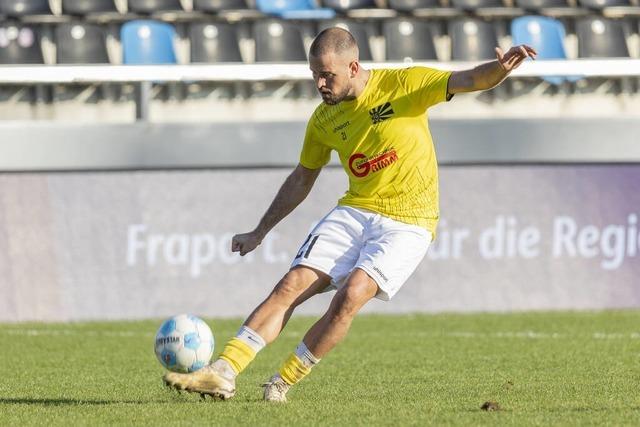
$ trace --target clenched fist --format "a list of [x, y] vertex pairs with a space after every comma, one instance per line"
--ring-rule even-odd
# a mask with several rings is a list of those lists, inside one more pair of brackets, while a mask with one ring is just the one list
[[259, 246], [262, 240], [262, 236], [258, 235], [259, 234], [254, 231], [248, 233], [233, 235], [231, 247], [232, 252], [239, 252], [241, 256], [243, 256], [248, 253], [254, 250], [258, 246]]

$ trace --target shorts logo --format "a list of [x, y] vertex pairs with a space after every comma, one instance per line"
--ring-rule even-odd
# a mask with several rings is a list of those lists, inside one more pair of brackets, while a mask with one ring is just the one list
[[380, 106], [375, 107], [369, 111], [370, 117], [371, 115], [372, 124], [376, 124], [391, 117], [395, 113], [391, 107], [391, 102], [387, 102]]
[[350, 170], [354, 176], [361, 178], [366, 176], [372, 172], [377, 172], [382, 169], [387, 167], [397, 161], [398, 157], [395, 149], [391, 148], [370, 158], [368, 158], [365, 154], [359, 153], [355, 153], [350, 156], [348, 164]]
[[373, 270], [379, 274], [382, 279], [386, 282], [388, 282], [388, 279], [380, 269], [376, 266], [375, 267], [374, 265]]

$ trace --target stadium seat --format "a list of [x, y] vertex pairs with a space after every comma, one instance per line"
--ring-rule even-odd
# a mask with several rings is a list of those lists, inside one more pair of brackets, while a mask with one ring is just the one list
[[322, 3], [325, 7], [328, 7], [340, 13], [351, 17], [368, 19], [377, 18], [388, 18], [396, 16], [396, 11], [389, 9], [380, 9], [373, 0], [323, 0]]
[[530, 12], [553, 17], [575, 17], [585, 15], [589, 13], [589, 11], [583, 8], [570, 6], [567, 0], [515, 0], [516, 6]]
[[441, 6], [439, 0], [389, 0], [388, 4], [390, 8], [398, 12], [409, 14], [419, 17], [430, 18], [428, 17], [441, 18], [448, 18], [461, 15], [462, 13], [459, 9]]
[[0, 64], [43, 64], [44, 62], [38, 33], [33, 27], [14, 24], [4, 23], [0, 25]]
[[193, 23], [189, 28], [189, 36], [191, 43], [191, 63], [197, 63], [236, 62], [242, 62], [242, 59], [239, 47], [238, 35], [234, 26], [228, 23], [210, 22], [206, 23]]
[[62, 24], [57, 26], [55, 30], [56, 50], [57, 63], [62, 64], [74, 64], [85, 63], [89, 64], [100, 63], [104, 64], [109, 63], [109, 59], [106, 46], [105, 35], [102, 28], [98, 25], [75, 22], [77, 23]]
[[316, 20], [331, 19], [335, 17], [335, 10], [328, 8], [318, 8], [313, 0], [256, 0], [256, 5], [259, 11], [265, 14], [274, 15], [283, 19], [314, 19]]
[[0, 0], [0, 14], [12, 17], [19, 17], [28, 15], [47, 14], [51, 14], [52, 12], [50, 8], [48, 0]]
[[496, 33], [494, 28], [491, 23], [472, 18], [462, 18], [451, 21], [449, 25], [449, 34], [451, 38], [451, 59], [455, 61], [477, 61], [495, 58], [495, 49], [498, 45]]
[[306, 61], [306, 54], [300, 29], [294, 24], [288, 21], [272, 20], [259, 21], [254, 24], [255, 54], [255, 62], [269, 62]]
[[495, 17], [503, 17], [507, 18], [521, 15], [525, 12], [520, 9], [512, 7], [506, 7], [502, 0], [450, 0], [453, 7], [469, 12], [471, 12], [478, 16]]
[[[538, 52], [537, 59], [567, 59], [564, 43], [565, 37], [565, 30], [563, 24], [559, 21], [550, 17], [534, 16], [526, 16], [514, 19], [511, 24], [512, 44], [515, 45], [526, 44], [534, 48]], [[551, 76], [542, 78], [548, 82], [555, 85], [562, 84], [566, 79], [558, 76]], [[569, 78], [568, 80], [576, 81], [576, 78]]]
[[62, 0], [62, 12], [65, 14], [81, 16], [94, 13], [117, 12], [114, 0]]
[[338, 20], [321, 21], [319, 24], [319, 32], [327, 28], [336, 27], [342, 28], [350, 32], [354, 37], [358, 43], [360, 60], [363, 61], [370, 61], [373, 59], [370, 47], [369, 36], [372, 31], [369, 24], [365, 22], [361, 22], [345, 19], [336, 19]]
[[584, 8], [596, 10], [601, 13], [606, 17], [621, 18], [631, 18], [640, 16], [640, 6], [633, 5], [629, 0], [578, 0], [579, 4]]
[[165, 12], [184, 11], [179, 0], [128, 0], [129, 11], [144, 14], [152, 14], [158, 12]]
[[629, 52], [623, 27], [622, 22], [599, 17], [590, 17], [586, 18], [582, 18], [576, 21], [576, 32], [578, 39], [578, 56], [581, 58], [600, 58], [623, 57], [629, 57]]
[[433, 40], [431, 23], [422, 20], [410, 19], [398, 19], [384, 21], [383, 26], [383, 32], [386, 43], [385, 45], [386, 59], [388, 61], [434, 60], [438, 60]]
[[249, 6], [246, 0], [194, 0], [193, 6], [193, 10], [197, 12], [214, 13], [220, 18], [229, 21], [239, 21], [245, 19], [255, 19], [265, 17], [262, 13]]
[[136, 20], [125, 23], [121, 29], [121, 36], [124, 64], [174, 64], [177, 62], [173, 43], [176, 36], [175, 29], [171, 25], [161, 22], [146, 20]]

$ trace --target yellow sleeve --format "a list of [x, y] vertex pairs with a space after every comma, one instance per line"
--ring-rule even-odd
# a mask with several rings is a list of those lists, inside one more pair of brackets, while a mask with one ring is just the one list
[[331, 153], [331, 149], [322, 143], [320, 138], [316, 137], [318, 133], [316, 125], [314, 121], [314, 116], [312, 116], [307, 125], [303, 146], [300, 156], [300, 164], [306, 168], [311, 169], [317, 169], [323, 167], [330, 161]]
[[424, 67], [412, 67], [404, 70], [402, 81], [403, 81], [406, 91], [413, 104], [422, 110], [426, 109], [441, 102], [451, 99], [448, 95], [447, 90], [449, 78], [453, 72], [445, 71]]

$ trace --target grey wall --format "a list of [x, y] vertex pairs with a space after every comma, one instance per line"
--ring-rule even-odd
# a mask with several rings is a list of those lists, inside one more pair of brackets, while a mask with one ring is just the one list
[[[0, 123], [0, 171], [41, 170], [67, 170], [221, 167], [283, 166], [296, 164], [305, 126], [304, 122], [262, 123], [170, 124], [152, 124], [146, 123], [111, 125], [89, 125], [48, 122], [9, 123]], [[440, 162], [444, 164], [479, 163], [552, 162], [640, 162], [640, 121], [636, 119], [587, 119], [430, 120]]]

